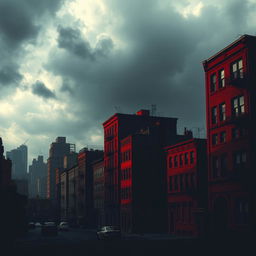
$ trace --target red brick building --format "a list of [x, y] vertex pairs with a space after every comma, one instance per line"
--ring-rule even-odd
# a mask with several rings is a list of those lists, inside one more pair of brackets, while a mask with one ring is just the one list
[[211, 219], [211, 230], [221, 233], [225, 233], [224, 231], [240, 232], [247, 231], [255, 225], [255, 145], [255, 105], [256, 55], [256, 36], [244, 35], [234, 42], [203, 62], [205, 73], [206, 96], [207, 112], [207, 133], [209, 164], [208, 168], [209, 190], [209, 208]]
[[207, 164], [206, 143], [206, 139], [190, 139], [168, 147], [166, 148], [167, 176], [168, 210], [168, 230], [170, 234], [186, 236], [202, 236], [205, 232], [205, 221], [207, 206]]
[[159, 138], [159, 143], [165, 146], [176, 139], [176, 125], [177, 119], [173, 118], [150, 116], [148, 110], [142, 110], [134, 114], [122, 114], [118, 113], [109, 118], [108, 120], [103, 123], [104, 131], [104, 150], [105, 184], [105, 207], [106, 219], [105, 217], [106, 224], [119, 225], [120, 223], [120, 172], [121, 168], [120, 153], [120, 144], [121, 140], [129, 135], [139, 131], [145, 128], [158, 127], [161, 135]]
[[78, 173], [79, 179], [77, 183], [77, 219], [79, 224], [84, 225], [88, 227], [95, 227], [96, 221], [94, 214], [94, 208], [93, 204], [94, 200], [93, 195], [93, 167], [92, 163], [97, 160], [103, 157], [103, 151], [99, 150], [95, 150], [86, 148], [79, 151], [78, 158]]
[[163, 233], [167, 232], [167, 220], [166, 187], [165, 158], [163, 147], [160, 137], [163, 136], [157, 126], [148, 128], [132, 135], [128, 136], [122, 140], [120, 145], [121, 157], [120, 186], [120, 215], [121, 219], [120, 223], [122, 232], [133, 233]]

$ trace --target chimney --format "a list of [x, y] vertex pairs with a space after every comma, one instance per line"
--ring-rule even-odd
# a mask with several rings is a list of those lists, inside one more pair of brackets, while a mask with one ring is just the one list
[[149, 116], [150, 115], [150, 111], [149, 110], [145, 110], [143, 109], [138, 111], [137, 111], [136, 115], [141, 116]]

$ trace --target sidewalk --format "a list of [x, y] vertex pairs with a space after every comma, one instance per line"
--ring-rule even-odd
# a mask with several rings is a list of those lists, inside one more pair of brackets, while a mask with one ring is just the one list
[[146, 240], [194, 240], [197, 238], [191, 237], [185, 237], [175, 236], [168, 234], [162, 234], [149, 233], [145, 234], [123, 234], [123, 237], [126, 239]]

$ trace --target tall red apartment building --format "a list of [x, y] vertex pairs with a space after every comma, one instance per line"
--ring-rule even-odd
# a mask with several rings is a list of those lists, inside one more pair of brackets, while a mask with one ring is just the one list
[[116, 225], [120, 224], [120, 178], [121, 173], [120, 144], [122, 139], [143, 129], [154, 127], [158, 127], [160, 135], [158, 143], [164, 146], [166, 146], [174, 142], [177, 138], [176, 126], [177, 118], [173, 118], [150, 116], [149, 110], [142, 110], [134, 114], [123, 114], [117, 113], [103, 123], [104, 131], [104, 161], [105, 183], [105, 220], [106, 224]]
[[122, 232], [131, 233], [167, 233], [167, 214], [166, 181], [165, 155], [164, 148], [162, 143], [166, 144], [168, 142], [160, 139], [163, 136], [159, 126], [152, 126], [128, 136], [121, 140], [120, 149], [121, 153], [120, 188], [120, 224]]
[[207, 115], [207, 135], [208, 145], [207, 147], [209, 159], [208, 167], [209, 197], [209, 208], [211, 224], [211, 230], [224, 233], [224, 231], [239, 232], [246, 232], [255, 226], [255, 160], [255, 116], [256, 106], [255, 102], [256, 62], [256, 36], [243, 35], [237, 40], [208, 59], [203, 62], [205, 73]]
[[166, 147], [167, 172], [168, 216], [168, 232], [173, 235], [192, 236], [196, 237], [205, 235], [205, 229], [207, 206], [207, 164], [206, 141], [205, 139], [190, 139], [168, 147]]

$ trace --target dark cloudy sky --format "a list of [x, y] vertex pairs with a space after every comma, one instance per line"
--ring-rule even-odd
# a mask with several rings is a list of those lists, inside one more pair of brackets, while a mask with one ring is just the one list
[[256, 34], [256, 0], [102, 0], [0, 0], [0, 135], [3, 139], [6, 150], [14, 148], [26, 141], [29, 148], [30, 160], [40, 154], [48, 157], [49, 144], [58, 136], [66, 136], [69, 142], [76, 143], [78, 150], [87, 145], [103, 145], [102, 122], [117, 111], [124, 113], [133, 113], [142, 108], [151, 108], [152, 103], [157, 105], [157, 113], [164, 116], [178, 117], [179, 130], [182, 131], [184, 126], [194, 129], [197, 136], [196, 127], [205, 128], [205, 104], [204, 77], [202, 61], [229, 44], [243, 34]]

